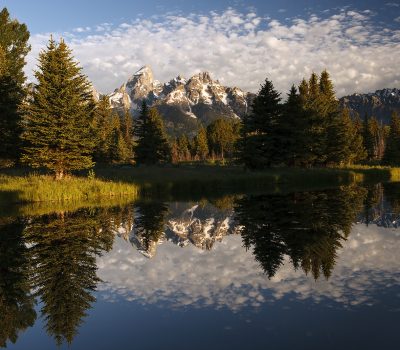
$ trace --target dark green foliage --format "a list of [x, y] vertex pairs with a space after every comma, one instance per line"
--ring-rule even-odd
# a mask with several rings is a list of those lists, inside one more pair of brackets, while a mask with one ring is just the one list
[[357, 164], [363, 161], [367, 158], [367, 152], [364, 146], [363, 133], [363, 124], [357, 113], [357, 115], [352, 119], [352, 135], [350, 135], [352, 139], [350, 146], [351, 150], [351, 156], [350, 163], [354, 163]]
[[394, 111], [391, 116], [390, 131], [387, 140], [386, 147], [382, 161], [384, 164], [394, 166], [400, 166], [400, 117]]
[[372, 160], [374, 155], [374, 147], [373, 136], [371, 132], [370, 125], [369, 117], [368, 114], [365, 114], [363, 122], [363, 141], [364, 149], [365, 147], [367, 153], [366, 160]]
[[110, 229], [110, 220], [104, 216], [101, 209], [91, 210], [82, 210], [72, 213], [62, 213], [32, 218], [26, 227], [24, 233], [26, 241], [31, 247], [30, 252], [31, 263], [33, 267], [32, 286], [43, 303], [41, 311], [48, 334], [54, 337], [59, 346], [64, 340], [70, 345], [86, 315], [86, 311], [95, 300], [93, 293], [99, 280], [96, 274], [97, 267], [95, 258], [103, 252], [111, 249], [114, 235]]
[[122, 118], [114, 111], [112, 109], [107, 96], [102, 96], [96, 106], [94, 113], [94, 126], [96, 138], [96, 144], [94, 152], [94, 158], [97, 162], [108, 163], [128, 162], [133, 156], [133, 122], [131, 114], [126, 110]]
[[213, 155], [217, 157], [221, 157], [223, 160], [225, 157], [229, 157], [233, 156], [235, 144], [239, 137], [239, 123], [233, 120], [223, 119], [217, 119], [207, 127], [207, 136], [209, 148], [209, 152]]
[[189, 161], [191, 157], [190, 148], [190, 143], [188, 137], [185, 135], [181, 135], [177, 140], [178, 160], [179, 161]]
[[300, 166], [307, 165], [308, 154], [307, 143], [307, 139], [308, 121], [305, 112], [302, 107], [302, 101], [300, 96], [297, 92], [295, 86], [292, 86], [288, 95], [287, 101], [283, 106], [282, 114], [277, 123], [275, 130], [275, 145], [278, 161], [276, 162], [290, 166]]
[[380, 125], [378, 121], [374, 116], [370, 117], [366, 114], [363, 125], [363, 143], [366, 150], [367, 154], [366, 160], [372, 162], [376, 162], [381, 160], [383, 156], [384, 152], [386, 139], [386, 135], [384, 127]]
[[242, 227], [241, 233], [244, 245], [248, 249], [252, 248], [256, 259], [261, 265], [268, 277], [272, 278], [283, 263], [285, 254], [289, 256], [295, 268], [301, 267], [307, 275], [310, 271], [315, 279], [319, 279], [321, 271], [326, 278], [330, 277], [335, 264], [337, 250], [341, 247], [343, 242], [349, 234], [357, 214], [361, 208], [365, 192], [362, 188], [354, 185], [338, 189], [319, 192], [304, 192], [281, 195], [246, 196], [237, 200], [235, 209], [237, 224]]
[[205, 160], [207, 157], [209, 153], [208, 141], [207, 136], [207, 132], [205, 128], [201, 126], [197, 134], [194, 139], [194, 154], [197, 159], [201, 160]]
[[342, 113], [337, 113], [332, 116], [328, 130], [328, 140], [327, 147], [328, 151], [327, 158], [327, 163], [337, 165], [346, 165], [350, 164], [353, 157], [353, 151], [352, 146], [354, 135], [354, 127], [348, 110], [346, 109], [341, 112]]
[[23, 84], [26, 80], [23, 69], [25, 65], [25, 58], [30, 49], [28, 42], [30, 35], [25, 24], [20, 24], [17, 20], [11, 19], [7, 9], [4, 7], [0, 14], [0, 114], [0, 158], [10, 158], [17, 159], [19, 155], [20, 141], [19, 137], [20, 133], [20, 119], [19, 107], [25, 95]]
[[134, 232], [135, 234], [133, 242], [143, 254], [149, 257], [153, 257], [156, 251], [157, 244], [163, 235], [165, 230], [165, 218], [168, 212], [168, 208], [166, 204], [161, 202], [147, 201], [142, 201], [135, 203], [135, 209], [140, 214], [136, 216], [134, 220]]
[[137, 164], [151, 165], [169, 162], [171, 158], [171, 149], [167, 139], [162, 119], [156, 108], [148, 109], [145, 101], [143, 101], [141, 112], [136, 124], [134, 133], [137, 138], [137, 144], [135, 148], [135, 160]]
[[267, 79], [253, 102], [251, 113], [243, 118], [242, 129], [242, 139], [239, 144], [239, 157], [246, 167], [252, 169], [262, 169], [270, 166], [278, 161], [275, 151], [274, 136], [274, 129], [281, 116], [282, 110], [280, 94], [275, 90], [272, 82]]
[[29, 274], [30, 270], [29, 261], [28, 249], [24, 241], [22, 233], [24, 227], [22, 220], [13, 220], [3, 217], [0, 221], [0, 316], [0, 348], [6, 347], [8, 340], [15, 344], [19, 334], [29, 327], [33, 326], [36, 318], [36, 313], [34, 309], [34, 299], [31, 293], [31, 286], [29, 282]]
[[44, 167], [55, 173], [56, 178], [61, 178], [69, 171], [89, 168], [93, 166], [91, 155], [94, 147], [92, 112], [94, 105], [90, 90], [91, 86], [72, 56], [71, 51], [63, 40], [58, 44], [51, 38], [46, 49], [39, 54], [39, 70], [35, 72], [37, 83], [32, 95], [32, 99], [24, 105], [23, 130], [22, 137], [24, 144], [22, 161], [35, 168]]

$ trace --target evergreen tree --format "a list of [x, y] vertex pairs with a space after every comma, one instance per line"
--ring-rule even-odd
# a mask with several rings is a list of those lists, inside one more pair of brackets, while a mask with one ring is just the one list
[[93, 166], [91, 155], [94, 147], [92, 127], [92, 119], [93, 101], [90, 90], [90, 85], [85, 76], [81, 73], [81, 69], [75, 61], [70, 50], [62, 39], [58, 44], [51, 38], [45, 51], [41, 52], [39, 56], [39, 70], [35, 72], [37, 83], [33, 92], [32, 100], [24, 106], [23, 131], [22, 138], [25, 143], [22, 161], [35, 168], [44, 167], [54, 172], [57, 179], [61, 179], [69, 171], [89, 168]]
[[292, 86], [288, 95], [287, 100], [283, 107], [283, 111], [281, 116], [278, 120], [275, 130], [276, 134], [276, 145], [277, 153], [283, 165], [294, 166], [305, 165], [307, 160], [307, 120], [305, 112], [302, 107], [301, 99], [295, 86]]
[[252, 112], [243, 119], [242, 132], [241, 131], [242, 138], [239, 144], [239, 157], [246, 167], [252, 169], [261, 169], [271, 166], [276, 160], [273, 135], [276, 124], [281, 115], [282, 109], [280, 102], [281, 101], [280, 94], [274, 88], [272, 82], [267, 79], [254, 100], [252, 106]]
[[381, 125], [380, 125], [376, 117], [373, 116], [368, 119], [368, 131], [369, 135], [368, 138], [368, 142], [372, 145], [369, 151], [371, 155], [370, 160], [376, 162], [381, 160], [384, 154], [386, 138], [385, 128]]
[[135, 160], [137, 164], [141, 164], [150, 165], [169, 162], [171, 157], [171, 150], [169, 145], [161, 116], [155, 108], [148, 109], [145, 101], [143, 101], [140, 115], [135, 127], [135, 135], [137, 138], [137, 144], [135, 148]]
[[195, 136], [194, 140], [195, 156], [199, 158], [197, 159], [204, 160], [207, 158], [209, 152], [207, 136], [207, 131], [202, 125], [199, 130], [197, 135]]
[[363, 124], [358, 114], [354, 117], [352, 128], [353, 134], [352, 132], [351, 152], [352, 156], [351, 163], [359, 163], [363, 161], [367, 158], [367, 151], [365, 147], [364, 148], [363, 131]]
[[366, 159], [369, 161], [373, 159], [374, 157], [374, 147], [373, 136], [371, 132], [370, 126], [370, 122], [367, 112], [364, 117], [363, 124], [363, 144], [367, 154]]
[[0, 158], [10, 158], [17, 159], [19, 155], [20, 141], [19, 137], [21, 132], [20, 127], [20, 123], [21, 117], [19, 111], [19, 107], [25, 95], [24, 86], [26, 78], [23, 69], [26, 63], [25, 58], [30, 49], [28, 42], [30, 35], [25, 24], [21, 24], [17, 20], [11, 19], [7, 9], [3, 8], [0, 13], [0, 63], [1, 67], [0, 74]]
[[210, 151], [215, 155], [224, 159], [225, 156], [231, 157], [233, 155], [235, 144], [239, 136], [239, 124], [234, 121], [226, 119], [220, 119], [216, 120], [207, 127], [207, 137]]
[[110, 149], [112, 146], [112, 135], [113, 131], [112, 126], [112, 120], [115, 115], [111, 107], [108, 96], [102, 96], [97, 103], [94, 112], [94, 126], [96, 143], [94, 151], [94, 159], [98, 162], [110, 162]]
[[335, 165], [348, 165], [353, 158], [352, 150], [352, 145], [354, 134], [353, 125], [348, 109], [344, 109], [341, 114], [335, 114], [330, 121], [330, 124], [328, 130], [328, 141], [327, 148], [328, 146], [327, 163]]
[[190, 152], [190, 144], [187, 135], [184, 134], [177, 138], [178, 155], [178, 159], [181, 161], [186, 161], [190, 160], [191, 155]]
[[127, 149], [127, 155], [126, 160], [127, 160], [133, 157], [133, 152], [134, 144], [133, 142], [134, 134], [133, 119], [131, 114], [129, 110], [125, 110], [121, 124], [121, 131], [123, 138], [125, 144]]
[[6, 61], [5, 52], [1, 46], [0, 47], [0, 80], [5, 71], [6, 65]]
[[396, 166], [400, 166], [400, 118], [396, 112], [393, 112], [391, 116], [390, 130], [383, 159], [382, 158], [382, 162], [387, 165]]

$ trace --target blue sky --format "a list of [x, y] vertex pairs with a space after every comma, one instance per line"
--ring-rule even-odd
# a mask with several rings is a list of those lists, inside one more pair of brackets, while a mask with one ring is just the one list
[[364, 92], [385, 87], [400, 87], [400, 78], [397, 67], [400, 63], [400, 0], [377, 1], [373, 0], [339, 1], [322, 0], [272, 1], [230, 1], [206, 0], [198, 1], [178, 0], [162, 1], [148, 0], [144, 1], [102, 0], [93, 1], [75, 0], [1, 0], [0, 7], [6, 6], [13, 17], [27, 24], [31, 34], [32, 52], [28, 58], [27, 75], [31, 80], [38, 52], [43, 48], [51, 32], [57, 37], [62, 36], [72, 48], [76, 57], [81, 63], [85, 72], [101, 92], [110, 92], [119, 85], [144, 64], [152, 66], [156, 78], [162, 81], [168, 80], [180, 73], [188, 76], [206, 70], [223, 83], [234, 85], [255, 92], [267, 75], [282, 92], [311, 72], [326, 68], [331, 72], [339, 95], [354, 92]]

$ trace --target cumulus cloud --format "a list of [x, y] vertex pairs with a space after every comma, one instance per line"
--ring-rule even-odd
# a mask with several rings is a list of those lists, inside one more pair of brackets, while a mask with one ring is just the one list
[[273, 302], [291, 294], [298, 300], [311, 300], [317, 303], [323, 300], [342, 307], [350, 308], [359, 305], [373, 305], [376, 301], [376, 291], [400, 284], [398, 253], [400, 246], [400, 231], [393, 229], [387, 229], [371, 225], [367, 227], [360, 223], [353, 227], [351, 235], [339, 252], [334, 272], [328, 281], [322, 278], [315, 282], [311, 276], [305, 276], [301, 270], [294, 270], [288, 259], [271, 280], [266, 277], [250, 251], [244, 250], [240, 235], [232, 235], [225, 237], [223, 241], [215, 245], [211, 251], [203, 251], [191, 245], [181, 248], [168, 241], [159, 246], [155, 257], [150, 260], [146, 258], [121, 238], [116, 238], [113, 250], [109, 253], [98, 259], [98, 275], [105, 282], [99, 285], [99, 296], [112, 302], [117, 295], [144, 304], [155, 304], [174, 308], [211, 306], [215, 308], [228, 308], [235, 311], [245, 307], [252, 307], [256, 309], [264, 303]]
[[[174, 15], [170, 14], [149, 18], [139, 18], [116, 25], [107, 23], [94, 26], [92, 31], [81, 30], [70, 33], [60, 33], [73, 49], [76, 57], [81, 63], [85, 72], [101, 92], [106, 93], [121, 85], [135, 71], [146, 63], [153, 68], [156, 78], [165, 82], [181, 73], [188, 77], [205, 69], [226, 85], [236, 86], [255, 93], [266, 77], [272, 80], [279, 91], [286, 92], [293, 83], [297, 84], [304, 76], [308, 77], [312, 71], [318, 72], [326, 68], [331, 74], [339, 96], [355, 92], [366, 92], [385, 87], [398, 87], [400, 83], [400, 73], [397, 68], [400, 63], [400, 30], [379, 28], [374, 24], [372, 12], [343, 9], [324, 17], [313, 14], [306, 18], [297, 18], [282, 22], [272, 18], [261, 17], [254, 12], [240, 13], [232, 8], [220, 13], [212, 12], [206, 14]], [[31, 37], [32, 51], [28, 59], [27, 74], [31, 77], [38, 53], [49, 38], [49, 34], [38, 34]]]

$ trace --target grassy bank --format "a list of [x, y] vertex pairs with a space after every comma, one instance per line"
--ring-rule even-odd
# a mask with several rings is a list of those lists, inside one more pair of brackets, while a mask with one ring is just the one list
[[101, 198], [108, 198], [124, 196], [136, 197], [139, 191], [138, 186], [133, 183], [126, 183], [119, 181], [109, 181], [98, 179], [90, 179], [82, 177], [73, 177], [60, 181], [56, 181], [53, 177], [45, 175], [28, 175], [24, 176], [12, 175], [3, 175], [0, 175], [0, 202], [8, 203], [56, 202], [60, 203], [70, 201], [92, 201]]
[[315, 168], [311, 169], [289, 168], [279, 168], [256, 172], [246, 171], [239, 167], [229, 166], [186, 165], [182, 166], [150, 167], [99, 167], [95, 168], [96, 178], [90, 180], [84, 173], [61, 181], [55, 181], [52, 177], [44, 175], [30, 175], [29, 170], [17, 169], [10, 169], [0, 174], [0, 203], [71, 202], [92, 202], [101, 199], [107, 201], [108, 198], [127, 197], [130, 201], [140, 196], [152, 196], [170, 199], [177, 198], [182, 199], [186, 198], [193, 199], [208, 197], [216, 197], [222, 194], [252, 192], [260, 191], [277, 192], [292, 190], [318, 189], [338, 186], [355, 182], [369, 181], [373, 182], [388, 181], [400, 181], [400, 168], [355, 166], [344, 168]]

